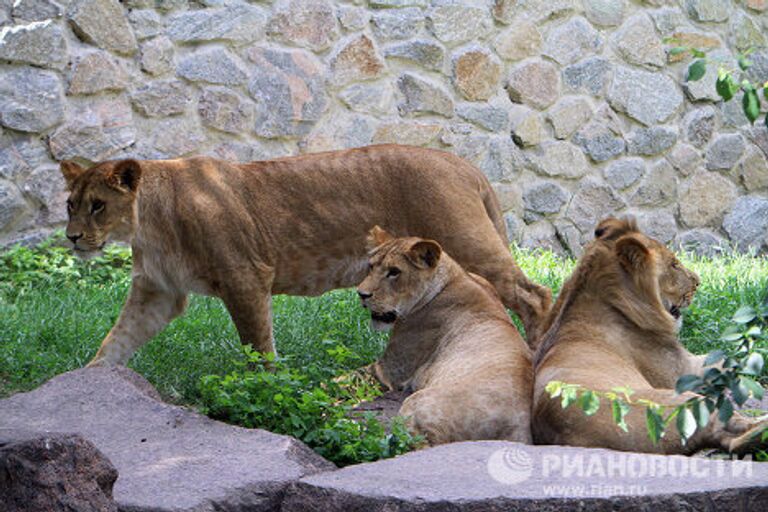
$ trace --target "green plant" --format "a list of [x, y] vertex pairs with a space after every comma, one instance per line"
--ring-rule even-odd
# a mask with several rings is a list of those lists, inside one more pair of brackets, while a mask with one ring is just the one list
[[[731, 100], [739, 91], [743, 91], [742, 102], [742, 109], [748, 120], [753, 123], [759, 118], [761, 107], [760, 90], [767, 101], [768, 99], [768, 81], [761, 83], [752, 81], [746, 76], [746, 72], [752, 67], [753, 63], [749, 59], [749, 55], [754, 51], [751, 49], [737, 56], [738, 69], [726, 67], [724, 62], [719, 61], [718, 76], [716, 83], [716, 90], [719, 96], [726, 102]], [[707, 57], [705, 52], [697, 49], [684, 46], [675, 46], [668, 51], [672, 55], [690, 53], [696, 59], [688, 66], [688, 82], [699, 81], [705, 76], [708, 62], [716, 61]], [[667, 39], [666, 42], [675, 44], [680, 42], [674, 39]], [[764, 120], [768, 128], [768, 115]]]
[[[350, 411], [359, 401], [373, 399], [379, 392], [371, 385], [353, 386], [328, 378], [327, 370], [311, 365], [298, 370], [287, 366], [287, 361], [274, 358], [272, 354], [263, 355], [246, 348], [247, 360], [239, 364], [239, 369], [225, 376], [211, 375], [202, 378], [200, 384], [204, 413], [228, 422], [251, 428], [258, 427], [274, 432], [293, 436], [303, 441], [324, 457], [341, 465], [370, 461], [394, 456], [412, 449], [421, 440], [409, 434], [401, 419], [395, 419], [388, 433], [384, 425], [370, 414], [355, 419]], [[327, 349], [346, 359], [346, 350], [340, 347]]]
[[[600, 399], [610, 401], [613, 421], [625, 431], [629, 431], [625, 419], [632, 405], [646, 407], [646, 428], [650, 439], [656, 444], [673, 421], [684, 443], [700, 428], [706, 427], [715, 412], [721, 422], [726, 422], [734, 415], [734, 403], [740, 407], [751, 397], [761, 400], [765, 394], [761, 382], [764, 378], [764, 357], [768, 343], [768, 292], [758, 307], [741, 306], [732, 317], [731, 323], [724, 331], [721, 339], [728, 343], [736, 343], [736, 347], [730, 350], [718, 349], [708, 354], [703, 366], [710, 367], [700, 375], [683, 375], [676, 382], [677, 393], [692, 392], [698, 395], [675, 407], [670, 407], [644, 399], [632, 400], [633, 390], [626, 388], [616, 388], [606, 392], [591, 390], [579, 385], [555, 381], [549, 382], [545, 389], [551, 398], [560, 398], [563, 409], [577, 403], [589, 417], [600, 409]], [[768, 429], [763, 434], [763, 440], [768, 440]]]

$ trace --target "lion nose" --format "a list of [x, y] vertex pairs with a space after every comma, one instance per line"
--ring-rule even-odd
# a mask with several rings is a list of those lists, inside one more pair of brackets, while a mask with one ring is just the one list
[[361, 290], [357, 290], [357, 292], [361, 300], [365, 300], [370, 298], [371, 296], [372, 298], [372, 294]]
[[67, 234], [67, 238], [74, 244], [76, 244], [79, 239], [82, 238], [82, 234], [77, 234], [73, 235]]

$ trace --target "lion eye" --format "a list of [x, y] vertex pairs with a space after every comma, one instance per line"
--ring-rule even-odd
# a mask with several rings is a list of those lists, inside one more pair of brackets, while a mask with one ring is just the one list
[[401, 270], [395, 267], [390, 267], [387, 272], [386, 277], [389, 278], [395, 278], [400, 275], [401, 271]]
[[95, 200], [92, 202], [91, 209], [91, 214], [95, 214], [103, 210], [105, 206], [104, 202], [99, 200]]

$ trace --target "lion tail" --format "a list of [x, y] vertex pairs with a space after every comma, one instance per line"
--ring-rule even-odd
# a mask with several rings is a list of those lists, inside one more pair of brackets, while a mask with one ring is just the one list
[[506, 223], [504, 219], [500, 204], [495, 192], [490, 184], [487, 180], [485, 180], [481, 191], [481, 195], [487, 215], [491, 220], [502, 241], [506, 247], [509, 245], [509, 239], [506, 227]]

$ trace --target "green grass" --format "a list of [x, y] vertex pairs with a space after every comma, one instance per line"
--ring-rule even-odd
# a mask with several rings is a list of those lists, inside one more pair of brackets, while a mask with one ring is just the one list
[[[34, 388], [52, 376], [85, 365], [117, 317], [128, 290], [126, 260], [116, 257], [109, 272], [101, 271], [104, 261], [86, 264], [70, 258], [65, 249], [47, 247], [43, 258], [35, 251], [15, 249], [0, 255], [0, 396]], [[210, 374], [223, 375], [235, 369], [235, 363], [244, 358], [235, 330], [223, 305], [216, 299], [193, 296], [188, 310], [134, 356], [129, 365], [153, 383], [164, 396], [180, 403], [198, 404], [200, 399], [199, 382], [202, 376]], [[279, 296], [274, 299], [274, 322], [276, 345], [281, 356], [289, 356], [289, 364], [298, 368], [311, 362], [327, 367], [330, 376], [372, 362], [383, 349], [386, 337], [370, 330], [366, 313], [350, 290], [340, 290], [315, 298]], [[718, 337], [740, 304], [757, 304], [768, 285], [768, 259], [732, 255], [711, 259], [683, 257], [682, 262], [700, 274], [702, 283], [693, 305], [688, 311], [681, 336], [684, 344], [693, 352], [702, 353], [724, 346]], [[574, 264], [549, 252], [514, 250], [522, 270], [533, 280], [558, 290]], [[338, 350], [348, 350], [350, 357], [338, 358]], [[41, 260], [48, 265], [41, 270]]]

